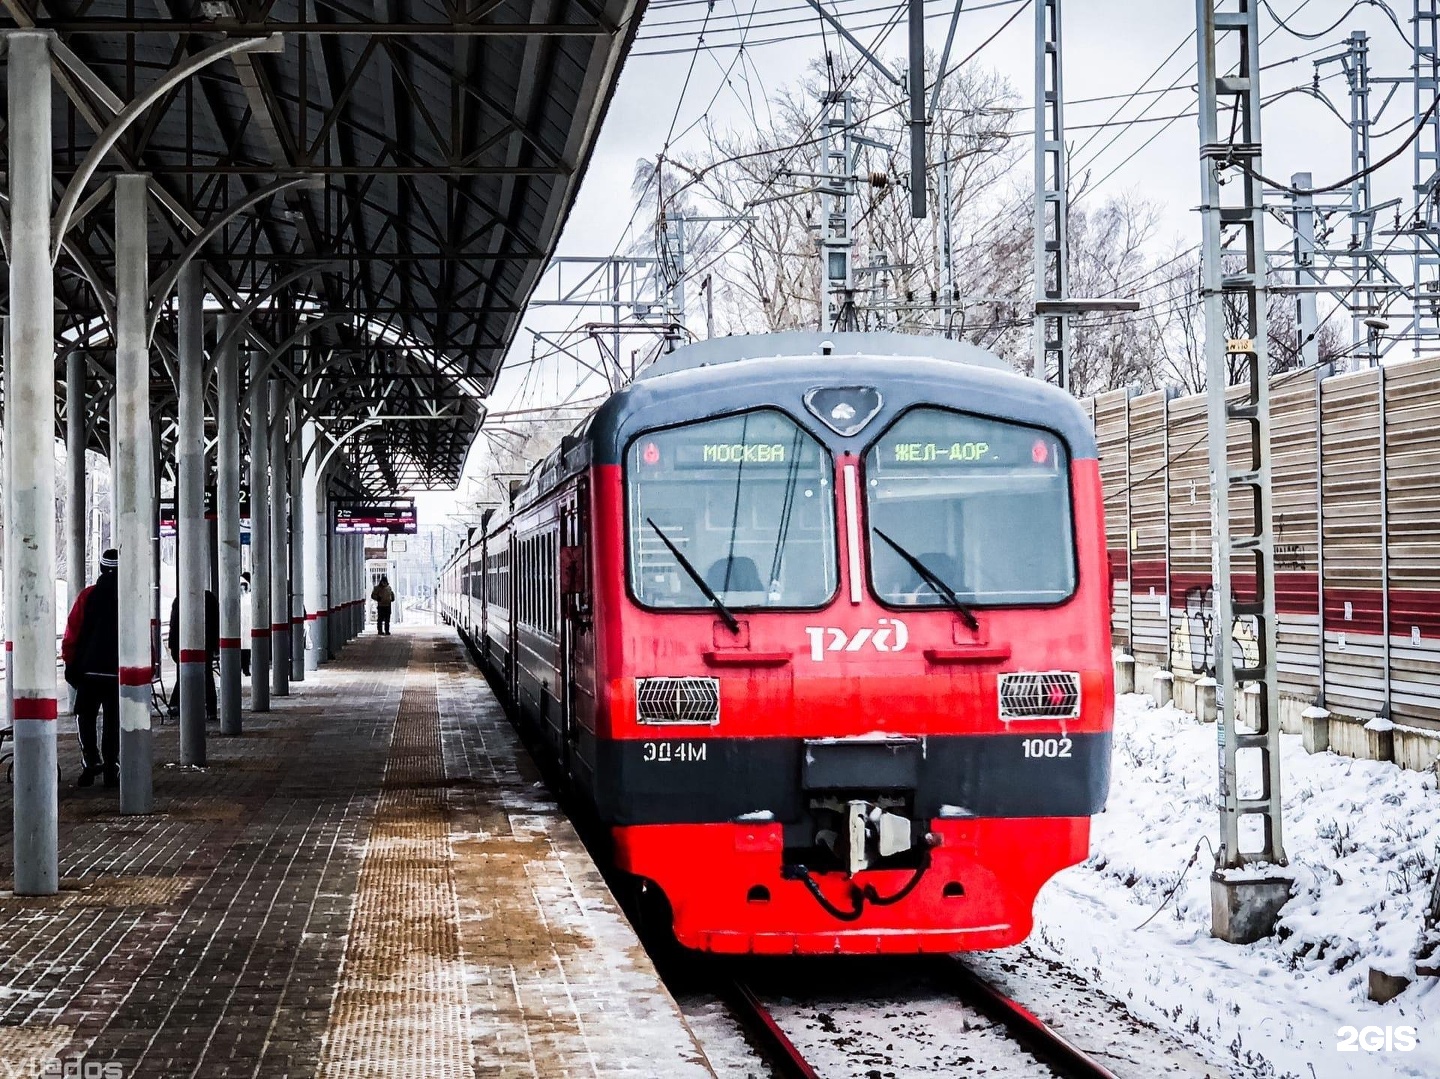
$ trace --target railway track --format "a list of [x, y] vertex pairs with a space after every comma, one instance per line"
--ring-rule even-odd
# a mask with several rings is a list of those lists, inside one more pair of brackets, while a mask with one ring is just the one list
[[[1117, 1079], [1114, 1073], [1059, 1034], [1030, 1011], [956, 959], [948, 958], [937, 961], [928, 978], [953, 994], [966, 1006], [1001, 1026], [1018, 1046], [1063, 1079]], [[743, 981], [733, 981], [719, 993], [730, 1012], [777, 1079], [824, 1079], [820, 1073], [782, 1028], [758, 993]]]
[[1070, 1042], [1028, 1009], [1014, 1000], [955, 958], [945, 958], [935, 979], [951, 984], [961, 999], [978, 1011], [1003, 1025], [1015, 1040], [1034, 1056], [1068, 1079], [1117, 1079], [1113, 1072]]

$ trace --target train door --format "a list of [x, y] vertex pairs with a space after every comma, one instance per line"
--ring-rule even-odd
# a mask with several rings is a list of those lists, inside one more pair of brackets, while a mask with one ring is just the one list
[[520, 594], [522, 586], [518, 534], [518, 529], [512, 520], [512, 526], [505, 531], [510, 571], [507, 577], [509, 616], [507, 622], [507, 636], [505, 658], [504, 683], [511, 701], [519, 708], [519, 691], [517, 673], [518, 630]]
[[574, 498], [562, 512], [560, 566], [561, 618], [560, 622], [562, 697], [562, 766], [567, 777], [577, 779], [577, 766], [582, 765], [581, 740], [587, 730], [593, 742], [594, 720], [594, 685], [593, 634], [591, 630], [591, 600], [589, 510], [589, 479], [583, 475], [577, 482]]

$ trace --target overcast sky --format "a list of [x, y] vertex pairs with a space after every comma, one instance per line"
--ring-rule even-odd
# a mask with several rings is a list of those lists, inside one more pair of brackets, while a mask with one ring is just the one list
[[[560, 254], [606, 256], [626, 241], [624, 231], [631, 207], [630, 184], [636, 161], [660, 153], [668, 130], [690, 133], [676, 139], [671, 152], [703, 150], [704, 133], [692, 125], [703, 113], [719, 129], [741, 130], [750, 122], [747, 102], [800, 82], [807, 65], [829, 46], [848, 67], [855, 51], [838, 49], [834, 30], [822, 35], [820, 20], [803, 0], [715, 0], [707, 23], [705, 0], [654, 0], [646, 14], [560, 245]], [[1064, 0], [1063, 17], [1067, 141], [1072, 149], [1072, 179], [1089, 171], [1097, 198], [1129, 191], [1142, 195], [1162, 209], [1161, 247], [1199, 242], [1197, 136], [1194, 115], [1171, 121], [1167, 118], [1194, 112], [1195, 9], [1187, 0]], [[1261, 9], [1263, 94], [1309, 85], [1314, 75], [1339, 112], [1349, 116], [1348, 86], [1338, 62], [1315, 67], [1315, 60], [1338, 53], [1352, 30], [1369, 32], [1374, 77], [1409, 75], [1411, 49], [1375, 0], [1364, 0], [1346, 15], [1352, 0], [1271, 0], [1290, 30], [1278, 27], [1269, 10]], [[1267, 106], [1263, 117], [1264, 173], [1280, 180], [1308, 170], [1318, 186], [1350, 173], [1349, 129], [1322, 101], [1293, 93]], [[1003, 73], [1027, 104], [1033, 98], [1035, 25], [1030, 0], [966, 0], [952, 52], [952, 64], [1014, 18], [970, 63]], [[828, 6], [866, 44], [875, 41], [896, 9], [884, 0], [828, 0]], [[534, 370], [526, 389], [526, 404], [561, 399], [574, 384], [576, 366], [565, 361]], [[1410, 134], [1415, 114], [1412, 89], [1400, 87], [1374, 130], [1399, 129], [1376, 142], [1376, 158]], [[1409, 153], [1375, 177], [1373, 201], [1413, 197]], [[949, 23], [953, 0], [927, 0], [927, 45], [938, 53]], [[519, 362], [496, 389], [493, 408], [513, 407], [521, 380]], [[903, 62], [904, 18], [883, 39], [879, 52], [897, 66]], [[520, 362], [530, 357], [532, 336], [522, 332], [510, 358]], [[1410, 34], [1411, 0], [1397, 0], [1399, 25]], [[1277, 221], [1266, 238], [1272, 249], [1288, 237]], [[532, 314], [531, 326], [555, 325], [557, 312]], [[1177, 85], [1175, 92], [1123, 99], [1143, 86], [1150, 91]], [[1382, 84], [1372, 90], [1372, 115], [1390, 88]], [[703, 23], [707, 49], [693, 49]], [[1016, 120], [1027, 131], [1033, 123], [1027, 111]], [[1312, 41], [1290, 33], [1324, 34]]]

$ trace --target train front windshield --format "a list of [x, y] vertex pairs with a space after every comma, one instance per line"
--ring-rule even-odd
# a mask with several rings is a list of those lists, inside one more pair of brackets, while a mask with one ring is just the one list
[[627, 454], [630, 584], [635, 598], [646, 607], [696, 609], [711, 606], [697, 577], [730, 609], [822, 607], [833, 595], [837, 585], [832, 467], [825, 449], [784, 414], [769, 409], [644, 434], [632, 444]]
[[1050, 605], [1063, 601], [1075, 592], [1076, 567], [1067, 452], [1058, 437], [1040, 429], [934, 408], [910, 409], [872, 444], [866, 456], [867, 513], [872, 584], [879, 599], [893, 605], [944, 606], [944, 585], [963, 603], [976, 606]]

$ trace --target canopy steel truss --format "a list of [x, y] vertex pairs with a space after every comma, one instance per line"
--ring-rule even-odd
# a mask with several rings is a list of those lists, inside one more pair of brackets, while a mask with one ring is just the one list
[[[52, 124], [56, 197], [75, 181], [55, 239], [58, 347], [83, 351], [92, 395], [105, 396], [113, 385], [116, 244], [109, 204], [116, 175], [148, 173], [152, 201], [151, 278], [164, 283], [188, 256], [202, 264], [209, 304], [245, 315], [239, 347], [265, 354], [305, 416], [340, 416], [338, 431], [373, 416], [434, 414], [434, 423], [377, 423], [349, 447], [356, 482], [369, 490], [455, 485], [483, 414], [481, 399], [488, 393], [572, 203], [645, 0], [378, 0], [363, 7], [317, 0], [0, 0], [0, 27], [50, 31], [56, 102]], [[162, 289], [154, 301], [153, 382], [173, 384], [177, 311]], [[89, 428], [95, 449], [110, 445], [108, 410], [101, 406]], [[166, 386], [151, 403], [162, 419], [174, 413], [174, 394]], [[207, 50], [223, 53], [228, 42], [236, 48], [193, 73]], [[160, 87], [144, 110], [131, 105]]]

